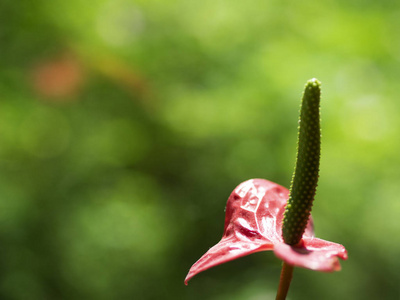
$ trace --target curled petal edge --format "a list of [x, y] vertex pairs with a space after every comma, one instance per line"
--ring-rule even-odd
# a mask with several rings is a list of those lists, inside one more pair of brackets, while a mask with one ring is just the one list
[[259, 242], [257, 243], [253, 242], [249, 243], [237, 242], [232, 242], [228, 240], [221, 240], [218, 244], [209, 249], [197, 262], [193, 264], [191, 268], [184, 281], [185, 285], [188, 285], [188, 281], [193, 277], [199, 273], [218, 265], [231, 261], [250, 254], [258, 252], [263, 251], [273, 250], [274, 246], [272, 243], [266, 242]]
[[279, 258], [291, 265], [321, 272], [329, 272], [340, 271], [341, 268], [339, 258], [343, 260], [347, 260], [347, 252], [344, 246], [336, 243], [316, 238], [304, 238], [300, 246], [291, 246], [284, 243], [278, 243], [274, 245], [274, 254]]

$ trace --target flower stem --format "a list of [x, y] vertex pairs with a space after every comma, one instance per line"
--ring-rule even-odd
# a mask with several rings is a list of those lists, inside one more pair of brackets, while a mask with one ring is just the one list
[[276, 300], [285, 300], [289, 289], [293, 274], [293, 269], [295, 268], [291, 265], [290, 265], [283, 261], [279, 285], [276, 297]]

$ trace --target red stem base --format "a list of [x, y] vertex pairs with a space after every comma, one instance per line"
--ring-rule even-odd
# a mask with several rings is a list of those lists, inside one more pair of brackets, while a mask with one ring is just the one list
[[293, 271], [294, 267], [290, 265], [285, 262], [283, 262], [280, 278], [280, 281], [276, 297], [276, 300], [285, 300], [288, 292], [293, 275]]

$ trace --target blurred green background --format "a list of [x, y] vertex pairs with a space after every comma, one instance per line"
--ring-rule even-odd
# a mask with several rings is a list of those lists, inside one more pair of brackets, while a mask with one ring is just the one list
[[400, 276], [400, 167], [400, 3], [396, 1], [340, 1], [213, 0], [197, 1], [131, 0], [53, 1], [1, 0], [0, 10], [0, 299], [274, 299], [280, 271], [280, 261], [270, 252], [258, 253], [212, 269], [195, 277], [187, 287], [182, 283], [190, 266], [221, 238], [223, 228], [225, 203], [234, 186], [250, 178], [265, 178], [286, 186], [290, 183], [295, 157], [298, 111], [303, 86], [308, 79], [316, 77], [322, 82], [322, 155], [320, 181], [313, 212], [317, 237], [345, 244], [350, 259], [342, 263], [342, 271], [330, 275], [296, 268], [289, 299], [398, 299]]

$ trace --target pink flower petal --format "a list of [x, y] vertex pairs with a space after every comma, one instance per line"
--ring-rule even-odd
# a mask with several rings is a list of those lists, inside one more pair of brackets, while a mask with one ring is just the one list
[[270, 242], [260, 240], [251, 242], [239, 241], [232, 239], [222, 239], [218, 244], [209, 249], [191, 268], [185, 280], [185, 284], [187, 285], [190, 279], [197, 274], [217, 265], [248, 255], [255, 252], [271, 250], [273, 249], [273, 244]]
[[278, 243], [274, 245], [274, 252], [277, 257], [283, 260], [287, 263], [294, 266], [301, 267], [317, 271], [328, 272], [339, 271], [341, 268], [338, 258], [347, 259], [347, 252], [344, 246], [331, 242], [316, 238], [303, 238], [303, 245], [299, 247], [291, 246], [284, 243]]
[[[277, 256], [294, 265], [325, 271], [338, 269], [337, 256], [345, 260], [345, 250], [343, 246], [333, 243], [314, 238], [313, 223], [311, 217], [303, 237], [305, 248], [293, 248], [283, 243], [282, 234], [282, 224], [284, 211], [289, 192], [286, 188], [267, 180], [261, 179], [252, 179], [239, 184], [231, 194], [227, 201], [224, 232], [221, 241], [200, 258], [191, 268], [185, 280], [185, 285], [195, 275], [212, 267], [255, 252], [273, 250]], [[299, 253], [306, 251], [308, 255]]]

